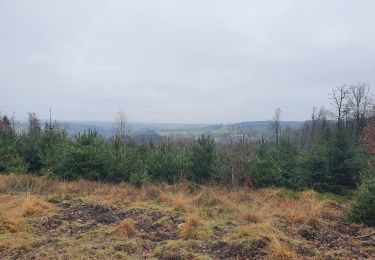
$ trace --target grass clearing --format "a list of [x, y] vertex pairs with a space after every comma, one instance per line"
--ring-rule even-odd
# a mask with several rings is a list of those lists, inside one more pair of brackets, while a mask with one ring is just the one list
[[344, 259], [349, 255], [360, 258], [370, 258], [375, 257], [374, 251], [371, 243], [375, 243], [374, 229], [345, 223], [342, 217], [346, 206], [345, 201], [311, 191], [298, 192], [281, 189], [263, 189], [255, 191], [247, 191], [242, 189], [232, 190], [215, 186], [202, 186], [186, 183], [153, 185], [136, 188], [126, 183], [114, 185], [80, 180], [73, 182], [65, 182], [53, 181], [40, 177], [10, 174], [0, 176], [0, 258], [34, 258], [38, 259], [57, 258], [174, 259], [236, 259], [240, 258], [273, 259], [328, 258]]

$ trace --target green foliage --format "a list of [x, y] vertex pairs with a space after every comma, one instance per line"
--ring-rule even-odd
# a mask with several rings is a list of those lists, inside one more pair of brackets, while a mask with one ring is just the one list
[[45, 168], [49, 168], [56, 164], [56, 162], [60, 160], [60, 150], [57, 145], [68, 141], [64, 131], [52, 126], [48, 125], [43, 129], [40, 126], [39, 121], [35, 115], [36, 114], [29, 114], [29, 120], [28, 131], [23, 131], [20, 135], [16, 134], [14, 130], [9, 127], [4, 131], [0, 131], [0, 170], [11, 172], [23, 172], [40, 173]]
[[257, 150], [255, 159], [252, 164], [252, 169], [251, 176], [256, 187], [265, 187], [272, 186], [296, 189], [312, 188], [324, 192], [332, 192], [342, 194], [346, 191], [355, 188], [360, 178], [360, 172], [366, 168], [366, 159], [365, 154], [362, 149], [350, 143], [346, 136], [338, 131], [325, 142], [315, 144], [310, 150], [301, 150], [287, 140], [282, 140], [278, 148], [271, 147], [264, 143], [261, 144]]
[[230, 157], [229, 152], [224, 149], [222, 149], [217, 151], [214, 166], [215, 164], [215, 168], [214, 172], [211, 177], [216, 183], [220, 183], [221, 184], [226, 185], [230, 183], [230, 172], [231, 168], [230, 161]]
[[369, 179], [362, 183], [359, 187], [354, 194], [354, 197], [348, 212], [348, 218], [352, 221], [358, 223], [363, 223], [369, 226], [375, 226], [375, 179]]
[[301, 167], [305, 180], [305, 185], [310, 188], [320, 191], [328, 191], [329, 189], [328, 181], [329, 175], [329, 164], [327, 152], [327, 146], [320, 144], [318, 144], [308, 151], [302, 153], [300, 159]]
[[19, 154], [28, 166], [28, 172], [36, 173], [40, 173], [44, 171], [51, 172], [57, 170], [59, 164], [61, 164], [61, 157], [65, 148], [70, 143], [65, 132], [65, 131], [53, 126], [46, 125], [44, 129], [37, 127], [29, 127], [29, 132], [24, 132], [17, 138], [17, 149]]
[[220, 144], [216, 146], [214, 140], [208, 136], [203, 135], [196, 140], [192, 146], [169, 142], [137, 142], [125, 136], [120, 138], [116, 136], [109, 140], [99, 137], [95, 131], [89, 131], [72, 138], [62, 130], [50, 124], [42, 128], [35, 114], [29, 113], [27, 130], [16, 134], [8, 117], [0, 117], [0, 172], [26, 172], [44, 174], [44, 173], [64, 179], [84, 178], [114, 182], [129, 181], [137, 185], [141, 185], [151, 182], [162, 182], [173, 183], [184, 178], [197, 183], [213, 181], [225, 184], [240, 185], [249, 174], [255, 187], [281, 187], [296, 190], [310, 188], [320, 191], [341, 194], [356, 188], [362, 176], [366, 175], [367, 162], [365, 153], [358, 144], [358, 139], [353, 138], [348, 127], [329, 126], [318, 138], [311, 138], [312, 146], [301, 147], [287, 139], [281, 139], [277, 148], [263, 142], [257, 145], [244, 138], [234, 141], [229, 144]]
[[17, 143], [17, 149], [24, 162], [28, 165], [28, 172], [34, 173], [38, 173], [43, 166], [41, 155], [42, 142], [41, 135], [38, 131], [37, 133], [24, 133], [18, 138]]
[[19, 155], [17, 151], [16, 136], [11, 132], [0, 132], [0, 172], [25, 172], [27, 169], [27, 165], [22, 159]]
[[36, 113], [28, 113], [28, 122], [27, 131], [22, 133], [17, 140], [17, 146], [18, 152], [24, 161], [28, 166], [28, 172], [35, 173], [39, 172], [43, 166], [41, 156], [43, 144], [42, 138], [43, 134], [40, 124], [39, 120], [35, 114]]
[[234, 163], [235, 168], [234, 168], [237, 174], [238, 181], [239, 181], [243, 182], [246, 177], [250, 175], [252, 166], [251, 164], [251, 160], [253, 153], [252, 145], [251, 145], [247, 139], [243, 138], [239, 140], [240, 141], [236, 144], [236, 148], [234, 151], [235, 158]]
[[130, 183], [134, 185], [139, 187], [150, 183], [151, 181], [151, 177], [147, 171], [147, 170], [144, 169], [143, 171], [131, 173], [129, 181], [130, 181]]
[[191, 148], [190, 163], [190, 172], [187, 178], [198, 183], [203, 183], [207, 181], [212, 175], [215, 171], [215, 160], [216, 156], [215, 145], [214, 140], [208, 136], [202, 135], [193, 145]]
[[125, 181], [129, 181], [131, 173], [135, 173], [139, 171], [143, 163], [140, 157], [136, 147], [130, 146], [126, 147], [123, 152], [119, 153], [112, 144], [111, 148], [114, 154], [113, 160], [110, 165], [109, 174], [108, 172], [107, 180], [114, 182]]
[[338, 129], [334, 135], [328, 141], [327, 151], [329, 176], [328, 183], [330, 191], [341, 194], [348, 190], [355, 188], [357, 183], [360, 178], [360, 173], [366, 166], [366, 159], [363, 152], [359, 148], [355, 146], [350, 142], [349, 138], [342, 129]]
[[300, 199], [300, 192], [297, 192], [299, 191], [284, 188], [280, 188], [279, 190], [278, 188], [276, 195], [281, 198], [284, 199], [293, 199], [297, 200]]
[[182, 164], [179, 152], [170, 145], [172, 144], [165, 143], [161, 143], [161, 145], [150, 151], [146, 160], [147, 169], [153, 181], [157, 181], [159, 182], [164, 181], [170, 183], [175, 182], [180, 179], [182, 171]]
[[254, 185], [259, 188], [273, 186], [278, 186], [281, 182], [281, 174], [280, 176], [276, 157], [275, 150], [265, 143], [261, 143], [258, 149], [257, 148], [256, 156], [252, 164], [252, 169], [251, 174], [252, 180]]
[[64, 179], [69, 179], [84, 178], [94, 180], [104, 180], [109, 174], [110, 165], [113, 160], [113, 155], [105, 143], [103, 139], [99, 137], [95, 131], [89, 131], [79, 135], [78, 135], [72, 145], [67, 146], [62, 155], [62, 163], [58, 165], [56, 172], [58, 176]]
[[268, 145], [264, 143], [261, 143], [257, 151], [255, 160], [253, 161], [252, 168], [252, 178], [253, 182], [256, 187], [265, 187], [272, 186], [299, 189], [304, 187], [305, 180], [300, 167], [299, 161], [300, 151], [287, 140], [282, 140], [277, 148], [272, 148]]
[[66, 148], [70, 145], [70, 141], [67, 136], [66, 132], [56, 127], [52, 127], [46, 126], [46, 127], [41, 138], [41, 145], [40, 158], [43, 165], [42, 171], [52, 173], [56, 171], [59, 167], [62, 161], [61, 156]]
[[300, 159], [300, 150], [288, 140], [281, 140], [278, 148], [276, 151], [275, 155], [277, 161], [278, 169], [280, 175], [280, 181], [279, 186], [295, 189], [299, 189], [304, 188], [305, 184], [305, 180], [301, 170]]

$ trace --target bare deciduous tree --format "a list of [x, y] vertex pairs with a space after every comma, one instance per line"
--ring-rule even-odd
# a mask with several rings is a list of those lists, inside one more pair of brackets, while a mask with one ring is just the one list
[[126, 144], [126, 138], [128, 134], [128, 129], [126, 117], [125, 113], [123, 111], [119, 111], [119, 112], [116, 118], [116, 133], [115, 137], [118, 145], [119, 153], [121, 157], [124, 155]]
[[320, 122], [321, 134], [323, 135], [325, 133], [327, 125], [328, 117], [330, 113], [326, 108], [322, 107], [321, 107], [319, 111], [318, 117]]
[[272, 120], [272, 124], [271, 126], [275, 136], [276, 147], [277, 146], [279, 145], [279, 139], [281, 135], [281, 116], [282, 112], [280, 108], [277, 108], [274, 113]]
[[235, 166], [234, 168], [235, 162], [235, 154], [234, 150], [236, 134], [237, 132], [235, 126], [235, 124], [231, 123], [229, 124], [228, 125], [228, 132], [230, 141], [229, 146], [230, 144], [230, 162], [231, 178], [231, 182], [233, 187], [237, 185], [237, 180], [235, 170]]
[[317, 107], [314, 105], [312, 110], [311, 121], [311, 140], [312, 142], [315, 136], [316, 128], [316, 127], [319, 120], [319, 115], [317, 111]]
[[348, 106], [354, 118], [355, 126], [355, 134], [358, 135], [361, 127], [363, 126], [362, 122], [366, 116], [367, 111], [368, 113], [370, 101], [369, 94], [370, 89], [367, 83], [359, 83], [359, 84], [351, 86], [349, 89], [348, 100]]
[[29, 133], [34, 134], [39, 133], [41, 131], [40, 122], [38, 118], [37, 117], [36, 113], [32, 112], [29, 112], [28, 115], [28, 129]]
[[345, 111], [344, 111], [346, 107], [346, 101], [348, 94], [348, 89], [346, 85], [340, 85], [333, 89], [331, 94], [331, 98], [333, 102], [334, 107], [335, 105], [337, 122], [338, 127], [340, 127], [342, 122], [342, 118]]

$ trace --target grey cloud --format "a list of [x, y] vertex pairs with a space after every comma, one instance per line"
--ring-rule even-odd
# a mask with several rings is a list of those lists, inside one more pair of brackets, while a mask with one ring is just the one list
[[279, 106], [283, 109], [284, 120], [302, 120], [308, 118], [312, 105], [329, 105], [328, 94], [336, 84], [364, 81], [375, 84], [375, 28], [375, 1], [334, 0], [302, 1], [293, 0], [271, 1], [178, 0], [150, 1], [143, 0], [125, 1], [79, 1], [16, 0], [0, 2], [0, 111], [7, 113], [15, 112], [21, 118], [27, 111], [35, 111], [42, 117], [47, 117], [49, 107], [53, 108], [57, 120], [113, 120], [118, 109], [125, 110], [131, 121], [157, 122], [216, 123], [221, 122], [269, 119], [274, 109]]

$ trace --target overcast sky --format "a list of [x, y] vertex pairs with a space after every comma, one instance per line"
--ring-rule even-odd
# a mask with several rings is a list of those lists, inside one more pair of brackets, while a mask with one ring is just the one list
[[308, 118], [313, 105], [329, 105], [328, 92], [338, 84], [364, 81], [374, 85], [375, 79], [375, 1], [315, 0], [306, 1], [196, 0], [164, 0], [104, 1], [0, 0], [0, 111], [4, 113], [15, 112], [19, 119], [24, 118], [27, 112], [34, 111], [42, 118], [47, 118], [51, 106], [56, 120], [113, 120], [119, 110], [124, 110], [131, 122], [213, 123], [255, 120], [269, 120], [276, 107], [282, 107], [284, 120], [302, 120]]

